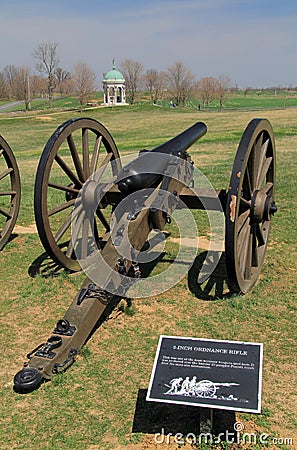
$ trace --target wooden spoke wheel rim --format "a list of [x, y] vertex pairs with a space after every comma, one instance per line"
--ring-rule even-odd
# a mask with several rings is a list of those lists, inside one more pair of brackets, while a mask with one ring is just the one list
[[[107, 168], [112, 172], [110, 176], [116, 176], [121, 167], [118, 150], [112, 137], [104, 126], [95, 120], [88, 118], [75, 118], [67, 121], [57, 128], [46, 144], [39, 163], [36, 176], [34, 196], [34, 205], [36, 224], [41, 241], [48, 255], [58, 264], [72, 271], [81, 270], [75, 254], [71, 237], [71, 217], [76, 199], [88, 178], [101, 167], [102, 172]], [[99, 224], [95, 224], [97, 229], [99, 225], [103, 230], [96, 229], [97, 237], [109, 231], [108, 211], [103, 213], [98, 207]], [[116, 162], [110, 164], [111, 160]]]
[[208, 380], [202, 380], [196, 384], [195, 392], [198, 397], [203, 397], [205, 398], [214, 396], [216, 392], [216, 388], [215, 384]]
[[18, 216], [20, 204], [21, 190], [19, 171], [14, 155], [8, 144], [2, 136], [0, 136], [0, 250], [2, 250], [4, 246], [8, 241]]
[[275, 180], [275, 145], [272, 127], [267, 119], [254, 119], [248, 125], [242, 136], [236, 155], [230, 181], [226, 210], [226, 237], [225, 241], [226, 265], [230, 287], [233, 292], [246, 293], [254, 286], [259, 276], [264, 259], [268, 242], [272, 216], [277, 209], [274, 202]]

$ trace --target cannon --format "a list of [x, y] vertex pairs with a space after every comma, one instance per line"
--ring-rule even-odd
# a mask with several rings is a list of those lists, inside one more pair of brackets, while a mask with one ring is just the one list
[[[121, 298], [130, 298], [130, 290], [137, 296], [137, 287], [142, 281], [140, 266], [143, 260], [148, 260], [147, 243], [152, 250], [154, 240], [166, 239], [163, 229], [169, 224], [175, 211], [203, 209], [220, 213], [224, 218], [224, 233], [226, 265], [230, 289], [236, 293], [246, 293], [252, 289], [258, 279], [265, 256], [272, 217], [277, 210], [274, 199], [275, 183], [275, 147], [273, 129], [267, 119], [253, 119], [246, 127], [237, 150], [228, 189], [215, 190], [193, 186], [195, 177], [193, 163], [187, 150], [208, 131], [204, 122], [197, 122], [175, 137], [151, 150], [142, 149], [137, 157], [123, 166], [115, 143], [111, 135], [103, 125], [91, 118], [77, 118], [65, 122], [54, 132], [45, 146], [36, 174], [34, 204], [36, 223], [40, 238], [48, 255], [58, 264], [71, 271], [84, 270], [87, 276], [63, 318], [59, 319], [49, 339], [39, 345], [29, 353], [23, 369], [14, 376], [14, 389], [18, 392], [27, 393], [38, 387], [41, 382], [66, 369], [74, 362], [78, 352], [95, 329], [110, 313]], [[150, 238], [153, 229], [158, 234]]]
[[19, 212], [21, 192], [20, 177], [17, 163], [13, 153], [10, 147], [4, 138], [0, 134], [0, 251], [2, 250], [9, 239], [16, 222]]

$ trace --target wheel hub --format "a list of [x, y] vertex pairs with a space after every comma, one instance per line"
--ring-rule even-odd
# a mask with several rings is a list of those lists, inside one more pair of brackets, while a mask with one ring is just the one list
[[85, 210], [92, 211], [96, 210], [96, 209], [98, 205], [98, 184], [97, 182], [93, 180], [88, 180], [90, 181], [87, 181], [85, 186], [82, 192], [82, 202], [85, 209]]
[[277, 207], [275, 203], [272, 198], [272, 196], [261, 190], [256, 190], [253, 195], [251, 203], [251, 216], [253, 223], [261, 223], [264, 221], [269, 221], [272, 215], [274, 215], [277, 210]]

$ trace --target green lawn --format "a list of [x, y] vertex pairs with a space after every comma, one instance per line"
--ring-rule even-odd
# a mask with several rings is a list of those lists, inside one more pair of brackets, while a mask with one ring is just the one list
[[[256, 110], [279, 109], [284, 109], [293, 107], [297, 107], [297, 92], [288, 90], [250, 90], [245, 93], [241, 91], [231, 92], [224, 101], [223, 110]], [[79, 101], [78, 97], [72, 96], [61, 96], [56, 93], [53, 104], [53, 110], [63, 109], [65, 111], [73, 109], [79, 110]], [[49, 109], [49, 103], [47, 98], [41, 99], [33, 99], [31, 103], [31, 112], [35, 112]], [[142, 109], [145, 107], [150, 107], [151, 103], [148, 92], [139, 91], [136, 95], [135, 104], [140, 105]], [[191, 110], [197, 110], [199, 101], [194, 97], [187, 101], [185, 106], [184, 111]], [[95, 104], [100, 105], [103, 101], [103, 92], [95, 92], [91, 100]], [[175, 100], [169, 96], [168, 97], [158, 101], [158, 107], [169, 108], [170, 100]], [[219, 102], [216, 100], [210, 103], [208, 111], [217, 111], [220, 109]], [[11, 108], [10, 111], [21, 111], [25, 109], [25, 106], [21, 104]], [[7, 102], [1, 101], [0, 106]], [[201, 110], [205, 109], [200, 103]], [[0, 114], [6, 113], [0, 110]]]
[[[149, 381], [158, 340], [161, 334], [264, 343], [262, 415], [236, 413], [232, 420], [242, 422], [247, 433], [267, 433], [276, 442], [268, 448], [295, 448], [279, 444], [283, 438], [292, 438], [297, 444], [296, 373], [296, 239], [296, 177], [297, 109], [270, 110], [271, 102], [260, 115], [270, 120], [275, 133], [277, 153], [277, 182], [276, 199], [279, 210], [273, 221], [269, 245], [260, 279], [253, 291], [244, 296], [217, 298], [206, 290], [206, 285], [199, 286], [190, 280], [197, 272], [197, 263], [193, 267], [190, 274], [170, 290], [154, 297], [134, 300], [130, 309], [124, 303], [92, 336], [71, 368], [29, 395], [18, 395], [13, 390], [13, 376], [21, 368], [27, 353], [49, 337], [57, 320], [62, 317], [84, 278], [82, 274], [69, 274], [61, 270], [54, 276], [37, 234], [27, 230], [16, 233], [0, 255], [1, 315], [1, 448], [6, 449], [157, 449], [153, 435], [165, 425], [181, 432], [197, 430], [197, 414], [192, 408], [187, 411], [169, 407], [150, 408], [143, 400]], [[180, 108], [174, 109], [137, 105], [133, 107], [95, 108], [82, 112], [81, 117], [91, 117], [103, 123], [112, 134], [122, 156], [133, 154], [144, 148], [150, 149], [169, 139], [197, 121], [204, 121], [208, 128], [208, 134], [190, 148], [190, 152], [195, 163], [217, 189], [227, 189], [236, 149], [244, 128], [255, 115], [253, 111], [206, 112]], [[13, 149], [19, 165], [22, 183], [21, 211], [16, 225], [26, 227], [34, 225], [33, 188], [38, 161], [47, 139], [63, 121], [81, 115], [76, 111], [45, 111], [28, 113], [0, 113], [0, 132]], [[202, 234], [206, 229], [204, 212], [196, 212], [198, 228]], [[216, 412], [216, 424], [225, 423], [231, 414]], [[167, 264], [166, 258], [156, 267], [161, 271]], [[240, 448], [226, 443], [215, 448]], [[262, 450], [262, 443], [247, 447]], [[168, 258], [175, 252], [174, 244], [168, 251]], [[41, 263], [42, 273], [32, 277]], [[225, 279], [223, 266], [218, 279]]]

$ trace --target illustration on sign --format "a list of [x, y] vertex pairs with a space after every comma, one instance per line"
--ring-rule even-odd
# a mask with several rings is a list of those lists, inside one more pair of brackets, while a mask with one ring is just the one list
[[263, 345], [259, 343], [253, 343], [168, 336], [160, 336], [159, 342], [147, 396], [147, 400], [169, 403], [177, 403], [250, 412], [261, 412], [261, 392]]
[[212, 398], [228, 400], [238, 400], [238, 398], [234, 397], [232, 393], [226, 397], [223, 395], [218, 395], [217, 393], [218, 389], [222, 386], [226, 387], [237, 386], [240, 384], [236, 383], [216, 383], [209, 380], [203, 380], [197, 381], [197, 377], [193, 376], [191, 380], [188, 375], [183, 381], [182, 377], [172, 379], [169, 383], [171, 385], [164, 385], [171, 388], [166, 392], [164, 394], [191, 396], [207, 398]]

